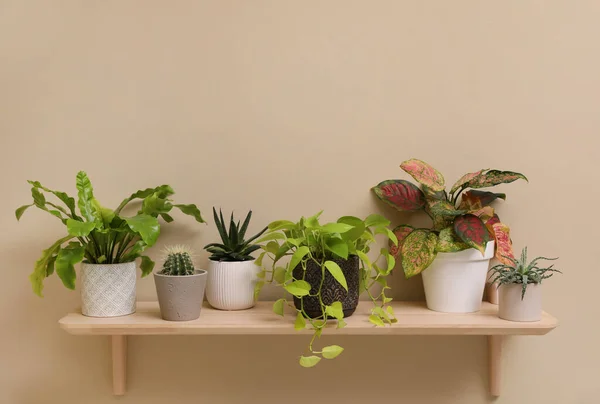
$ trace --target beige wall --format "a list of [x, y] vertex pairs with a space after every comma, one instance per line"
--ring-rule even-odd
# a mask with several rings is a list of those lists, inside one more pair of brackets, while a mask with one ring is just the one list
[[[129, 394], [121, 399], [111, 397], [107, 339], [71, 336], [58, 329], [57, 320], [79, 303], [78, 293], [65, 290], [57, 278], [48, 279], [44, 300], [32, 295], [27, 277], [40, 252], [64, 232], [59, 223], [40, 211], [30, 211], [18, 224], [12, 210], [30, 198], [26, 179], [38, 179], [49, 186], [73, 192], [76, 170], [88, 171], [100, 199], [110, 206], [135, 189], [167, 182], [175, 188], [177, 200], [197, 202], [207, 215], [213, 205], [240, 211], [255, 209], [254, 229], [274, 219], [295, 218], [324, 209], [326, 218], [382, 212], [398, 223], [405, 218], [377, 204], [368, 189], [380, 180], [403, 176], [398, 166], [402, 160], [416, 156], [432, 163], [453, 180], [466, 171], [487, 167], [523, 171], [532, 181], [502, 187], [510, 195], [499, 211], [512, 228], [516, 248], [528, 244], [533, 254], [559, 255], [566, 275], [545, 284], [545, 307], [562, 321], [559, 328], [545, 337], [513, 338], [506, 344], [503, 395], [496, 403], [525, 404], [592, 404], [600, 402], [599, 327], [597, 236], [591, 230], [597, 221], [600, 115], [600, 3], [596, 1], [217, 1], [0, 1], [0, 167], [2, 174], [0, 257], [2, 264], [0, 354], [0, 402], [9, 404], [190, 403], [339, 403], [384, 402], [487, 404], [485, 346], [483, 337], [360, 337], [336, 339], [348, 349], [341, 358], [312, 370], [299, 369], [294, 358], [306, 343], [302, 337], [131, 337]], [[166, 228], [161, 243], [186, 240], [198, 249], [217, 235], [213, 226], [199, 226], [179, 215], [178, 223]], [[395, 275], [396, 297], [422, 297], [420, 279], [408, 282]], [[152, 279], [139, 282], [140, 298], [156, 298]]]

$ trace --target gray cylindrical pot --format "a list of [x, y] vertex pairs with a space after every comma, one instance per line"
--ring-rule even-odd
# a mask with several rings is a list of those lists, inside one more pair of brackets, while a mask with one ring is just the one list
[[173, 276], [154, 273], [154, 277], [160, 309], [161, 315], [164, 320], [173, 321], [185, 321], [194, 320], [199, 317], [204, 296], [207, 276], [207, 271], [203, 270], [195, 270], [194, 275], [180, 276]]
[[540, 284], [528, 284], [523, 299], [521, 299], [522, 288], [522, 284], [505, 284], [499, 286], [499, 317], [506, 320], [521, 322], [529, 322], [540, 321], [542, 316], [542, 288]]

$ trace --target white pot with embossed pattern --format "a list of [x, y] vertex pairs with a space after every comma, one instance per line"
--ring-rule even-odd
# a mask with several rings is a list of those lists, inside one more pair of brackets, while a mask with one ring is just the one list
[[81, 268], [81, 286], [82, 314], [86, 316], [95, 317], [112, 317], [128, 315], [134, 313], [136, 309], [136, 262], [126, 262], [128, 263], [110, 264], [96, 264], [82, 263]]
[[209, 259], [208, 274], [206, 289], [206, 296], [209, 303], [212, 307], [222, 310], [242, 310], [251, 308], [255, 305], [254, 294], [255, 286], [258, 280], [257, 274], [260, 272], [260, 268], [255, 264], [254, 260], [248, 261], [227, 262], [225, 261], [214, 261]]

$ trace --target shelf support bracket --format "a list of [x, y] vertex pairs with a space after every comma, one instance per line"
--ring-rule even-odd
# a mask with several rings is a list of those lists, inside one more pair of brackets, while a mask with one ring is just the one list
[[126, 389], [127, 351], [127, 336], [123, 335], [113, 335], [111, 338], [112, 362], [113, 393], [113, 394], [118, 396], [125, 395]]
[[500, 396], [501, 386], [501, 363], [503, 336], [499, 335], [490, 335], [487, 337], [488, 341], [488, 350], [489, 356], [488, 360], [489, 372], [489, 389], [491, 396], [496, 397]]

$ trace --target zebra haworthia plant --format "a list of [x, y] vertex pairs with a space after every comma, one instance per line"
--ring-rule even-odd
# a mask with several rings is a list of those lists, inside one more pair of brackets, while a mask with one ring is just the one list
[[513, 284], [521, 284], [521, 300], [523, 300], [528, 284], [541, 284], [543, 280], [551, 277], [556, 273], [563, 273], [552, 265], [546, 267], [538, 264], [539, 261], [553, 261], [559, 258], [552, 258], [538, 257], [529, 262], [527, 256], [527, 247], [524, 247], [519, 260], [512, 257], [506, 257], [508, 264], [499, 264], [489, 269], [493, 275], [492, 283], [497, 283], [498, 287], [502, 285]]
[[506, 194], [479, 190], [486, 188], [527, 178], [522, 174], [516, 172], [485, 169], [463, 175], [451, 188], [449, 192], [445, 190], [445, 179], [439, 171], [421, 160], [410, 159], [399, 166], [419, 183], [420, 187], [406, 180], [397, 179], [383, 181], [371, 189], [379, 199], [399, 210], [407, 212], [425, 211], [434, 223], [431, 229], [418, 229], [406, 224], [400, 225], [393, 230], [398, 240], [397, 246], [391, 246], [390, 251], [395, 258], [401, 261], [407, 278], [417, 275], [431, 265], [438, 252], [458, 252], [472, 247], [484, 254], [487, 242], [495, 241], [496, 257], [507, 265], [514, 256], [508, 226], [502, 223], [490, 204], [498, 199], [506, 200]]
[[165, 248], [166, 257], [163, 265], [163, 269], [159, 272], [159, 274], [171, 276], [184, 276], [193, 275], [195, 270], [192, 259], [190, 250], [187, 246], [172, 246]]
[[[28, 208], [34, 206], [58, 218], [67, 227], [67, 235], [58, 240], [45, 250], [35, 264], [30, 279], [34, 292], [41, 297], [44, 279], [56, 272], [66, 288], [74, 289], [76, 277], [74, 265], [82, 261], [93, 264], [112, 264], [130, 262], [140, 257], [142, 276], [150, 274], [155, 264], [148, 256], [141, 254], [148, 248], [155, 244], [160, 233], [159, 215], [167, 223], [174, 220], [169, 214], [173, 208], [178, 208], [184, 214], [193, 216], [197, 222], [204, 223], [199, 209], [194, 204], [173, 204], [170, 198], [175, 192], [169, 185], [163, 185], [138, 191], [125, 198], [117, 208], [113, 210], [102, 206], [95, 197], [92, 185], [86, 173], [81, 171], [76, 175], [77, 201], [65, 193], [46, 188], [37, 181], [28, 181], [32, 186], [31, 191], [33, 203], [19, 207], [15, 213], [18, 221]], [[122, 216], [121, 212], [130, 202], [141, 199], [141, 208], [133, 217]], [[47, 200], [45, 194], [56, 197], [57, 201]]]

